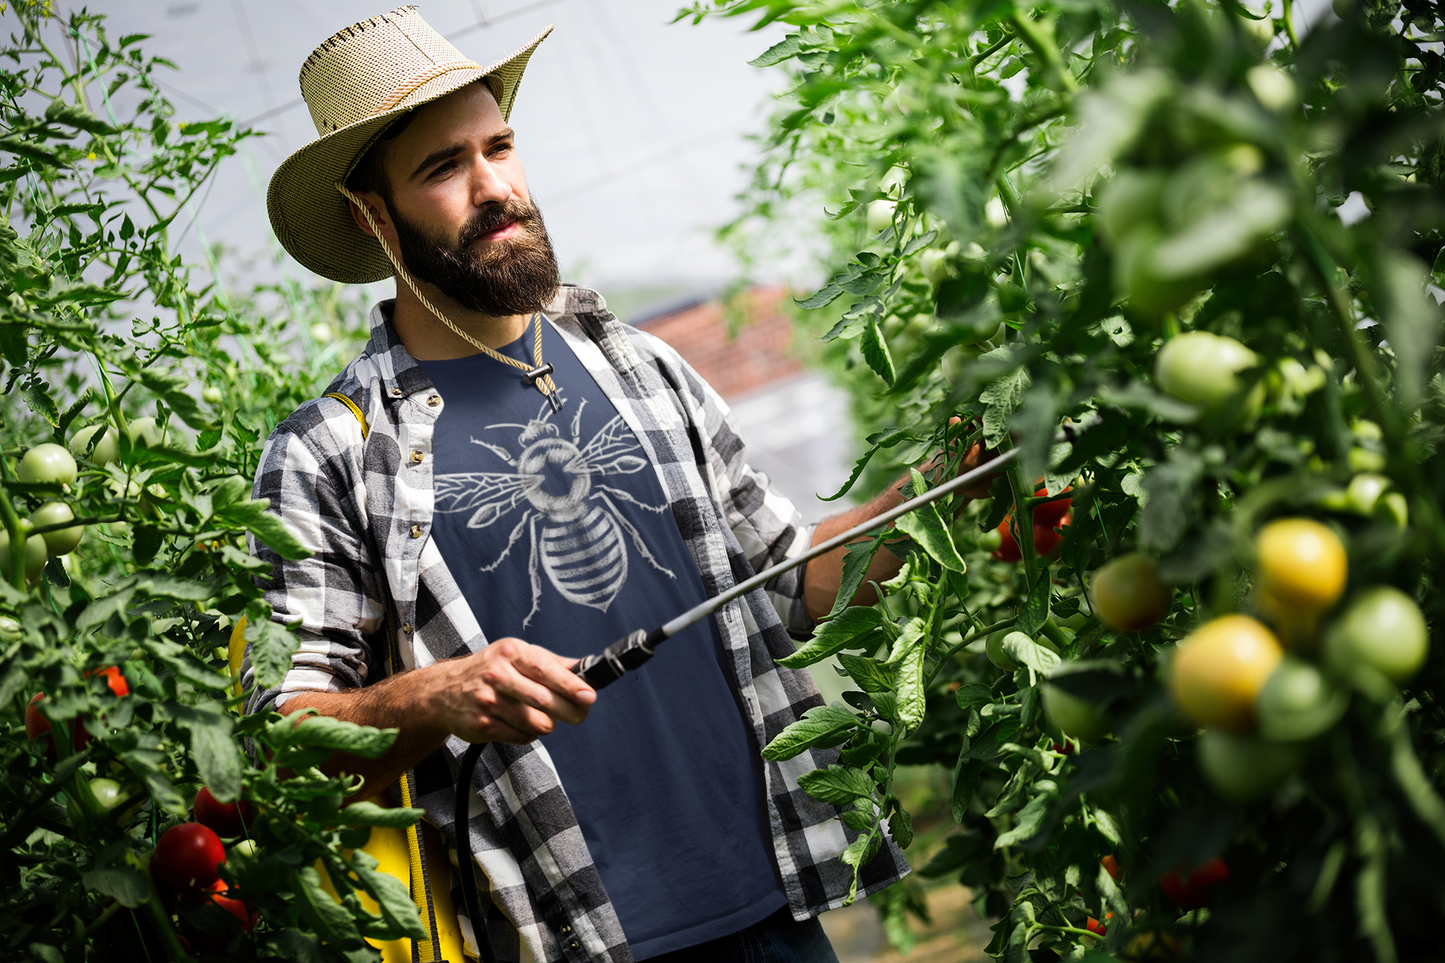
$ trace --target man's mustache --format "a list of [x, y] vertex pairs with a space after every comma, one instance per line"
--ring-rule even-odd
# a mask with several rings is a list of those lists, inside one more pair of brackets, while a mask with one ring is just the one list
[[535, 209], [529, 204], [514, 199], [506, 202], [489, 204], [477, 212], [459, 231], [459, 247], [465, 249], [473, 242], [515, 221], [524, 229], [529, 229], [535, 220]]

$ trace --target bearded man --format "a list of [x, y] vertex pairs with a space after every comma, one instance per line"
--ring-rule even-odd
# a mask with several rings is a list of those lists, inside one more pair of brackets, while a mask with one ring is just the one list
[[[854, 837], [836, 808], [807, 796], [797, 777], [836, 760], [836, 752], [815, 749], [787, 762], [762, 761], [758, 750], [821, 698], [807, 673], [775, 664], [828, 611], [840, 586], [841, 549], [775, 580], [677, 636], [644, 670], [628, 676], [602, 694], [570, 670], [582, 657], [637, 628], [652, 627], [900, 501], [895, 491], [812, 527], [750, 467], [723, 402], [667, 344], [617, 321], [594, 291], [563, 284], [508, 121], [522, 71], [547, 29], [521, 50], [482, 68], [440, 38], [410, 6], [347, 27], [317, 48], [300, 72], [319, 137], [276, 170], [267, 200], [277, 237], [305, 267], [343, 283], [397, 276], [397, 295], [371, 311], [371, 340], [325, 394], [292, 413], [267, 440], [253, 494], [290, 522], [313, 553], [308, 559], [284, 560], [260, 544], [252, 550], [272, 567], [263, 583], [274, 621], [298, 625], [300, 645], [279, 688], [255, 689], [249, 662], [250, 711], [303, 709], [400, 733], [379, 761], [337, 755], [327, 768], [365, 779], [355, 798], [373, 797], [400, 779], [452, 854], [453, 873], [475, 873], [486, 896], [481, 920], [460, 921], [469, 955], [512, 961], [821, 961], [836, 959], [815, 917], [847, 900], [854, 872], [840, 857]], [[485, 742], [466, 826], [452, 820], [459, 757]], [[908, 870], [891, 841], [861, 871], [859, 895], [880, 890]], [[886, 551], [875, 560], [870, 578], [885, 580], [898, 569]], [[468, 833], [473, 864], [455, 867], [457, 833]]]

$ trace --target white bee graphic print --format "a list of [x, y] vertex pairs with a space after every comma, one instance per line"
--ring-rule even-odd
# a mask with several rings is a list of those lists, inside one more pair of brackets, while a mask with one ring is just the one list
[[[625, 532], [640, 556], [659, 571], [675, 579], [674, 573], [660, 564], [644, 544], [639, 532], [618, 509], [618, 502], [627, 502], [651, 512], [662, 513], [667, 505], [645, 505], [623, 490], [604, 483], [608, 475], [634, 474], [648, 465], [646, 459], [633, 453], [640, 449], [619, 415], [608, 421], [584, 447], [581, 442], [581, 419], [585, 398], [575, 412], [569, 441], [550, 420], [554, 410], [546, 402], [526, 425], [494, 423], [483, 430], [521, 429], [516, 441], [521, 450], [515, 457], [506, 447], [473, 437], [470, 442], [488, 448], [514, 471], [441, 474], [435, 478], [435, 511], [451, 513], [472, 511], [467, 528], [486, 529], [523, 507], [498, 559], [480, 569], [483, 573], [496, 570], [524, 536], [529, 539], [532, 604], [522, 628], [527, 627], [540, 606], [543, 592], [539, 569], [545, 571], [554, 589], [567, 601], [605, 611], [624, 586], [629, 571]], [[560, 492], [549, 490], [549, 468], [551, 484], [568, 489]]]

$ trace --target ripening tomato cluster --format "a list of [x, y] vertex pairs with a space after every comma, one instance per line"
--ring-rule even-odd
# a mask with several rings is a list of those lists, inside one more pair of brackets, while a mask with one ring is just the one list
[[[1060, 498], [1037, 505], [1032, 512], [1032, 531], [1035, 550], [1038, 555], [1046, 557], [1055, 552], [1065, 537], [1063, 529], [1072, 523], [1071, 498]], [[1013, 518], [1007, 515], [996, 529], [999, 544], [992, 550], [992, 556], [999, 561], [1018, 562], [1022, 560], [1022, 553], [1013, 532]], [[1035, 498], [1047, 497], [1047, 490], [1041, 488], [1035, 492]]]
[[1203, 729], [1196, 742], [1196, 757], [1204, 776], [1223, 798], [1244, 803], [1270, 794], [1299, 769], [1313, 741], [1334, 727], [1348, 707], [1352, 682], [1387, 687], [1410, 680], [1421, 668], [1428, 653], [1428, 633], [1422, 612], [1410, 596], [1389, 585], [1361, 586], [1346, 599], [1348, 559], [1345, 545], [1332, 528], [1310, 518], [1294, 517], [1272, 520], [1256, 533], [1254, 614], [1231, 613], [1202, 625], [1178, 645], [1169, 670], [1169, 688], [1182, 714]]
[[[25, 727], [27, 740], [40, 740], [47, 758], [53, 761], [57, 756], [51, 721], [40, 711], [44, 700], [44, 692], [34, 694], [27, 706], [25, 714]], [[103, 677], [110, 692], [117, 697], [129, 696], [129, 685], [122, 671], [117, 666], [107, 666], [94, 673], [88, 670], [82, 674], [87, 678], [95, 674]], [[92, 736], [82, 718], [63, 720], [70, 732], [72, 750], [77, 752], [83, 749], [90, 743]]]
[[[253, 817], [253, 808], [247, 802], [220, 803], [207, 787], [201, 787], [193, 803], [194, 820], [171, 827], [159, 839], [151, 859], [150, 871], [157, 890], [167, 908], [173, 910], [180, 904], [203, 905], [209, 903], [230, 914], [245, 932], [251, 932], [258, 916], [253, 907], [243, 899], [233, 896], [220, 871], [228, 858], [222, 837], [243, 837]], [[190, 923], [182, 914], [181, 931], [190, 945], [206, 951], [221, 952], [229, 942], [227, 934], [204, 930]], [[247, 840], [237, 846], [249, 846]]]

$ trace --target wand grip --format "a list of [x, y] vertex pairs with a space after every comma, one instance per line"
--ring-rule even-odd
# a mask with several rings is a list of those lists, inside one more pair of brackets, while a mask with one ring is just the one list
[[650, 633], [644, 630], [636, 630], [613, 643], [601, 653], [586, 656], [572, 670], [595, 689], [601, 689], [622, 677], [626, 672], [639, 668], [654, 655], [656, 645], [666, 637], [658, 629]]

